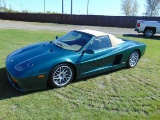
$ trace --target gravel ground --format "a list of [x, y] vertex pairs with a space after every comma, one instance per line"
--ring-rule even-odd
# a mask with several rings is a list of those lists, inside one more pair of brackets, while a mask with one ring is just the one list
[[75, 25], [58, 24], [52, 23], [46, 23], [30, 22], [16, 21], [4, 20], [0, 20], [0, 28], [13, 29], [18, 29], [35, 30], [44, 30], [59, 31], [63, 31], [67, 32], [72, 30], [83, 29], [92, 29], [101, 31], [112, 34], [116, 35], [131, 34], [136, 34], [138, 33], [134, 31], [134, 28], [124, 28], [108, 27], [91, 26]]

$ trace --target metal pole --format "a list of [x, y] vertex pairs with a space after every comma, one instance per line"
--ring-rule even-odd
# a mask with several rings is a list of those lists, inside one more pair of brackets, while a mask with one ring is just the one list
[[64, 14], [64, 7], [63, 0], [62, 1], [62, 14]]
[[44, 1], [44, 14], [45, 12], [45, 0]]
[[1, 6], [1, 0], [0, 1], [0, 8]]
[[71, 1], [71, 16], [72, 14], [72, 0]]
[[87, 14], [88, 16], [88, 12], [89, 4], [89, 0], [88, 0], [87, 7]]
[[21, 10], [23, 13], [22, 3], [21, 5]]

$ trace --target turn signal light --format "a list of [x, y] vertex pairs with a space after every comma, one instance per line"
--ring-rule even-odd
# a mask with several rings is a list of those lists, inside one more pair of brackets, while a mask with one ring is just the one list
[[13, 78], [12, 77], [12, 81], [15, 83], [17, 83], [17, 80]]
[[39, 75], [38, 78], [44, 78], [44, 75]]

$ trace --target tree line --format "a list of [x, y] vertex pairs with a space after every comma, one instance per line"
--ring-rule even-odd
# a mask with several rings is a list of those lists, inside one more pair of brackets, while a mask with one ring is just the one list
[[[139, 10], [139, 5], [137, 1], [138, 0], [121, 0], [121, 9], [124, 15], [129, 16], [136, 16]], [[148, 17], [157, 16], [159, 15], [160, 5], [160, 0], [146, 0], [146, 2], [144, 6], [145, 6], [145, 10], [143, 14], [145, 16], [150, 16]]]

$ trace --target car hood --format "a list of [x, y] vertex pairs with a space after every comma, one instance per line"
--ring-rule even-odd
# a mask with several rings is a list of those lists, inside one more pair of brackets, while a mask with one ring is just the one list
[[41, 42], [43, 43], [39, 43], [27, 46], [23, 48], [17, 50], [10, 54], [7, 58], [11, 62], [15, 65], [15, 66], [24, 62], [29, 61], [34, 62], [34, 64], [38, 64], [42, 63], [43, 60], [44, 62], [48, 60], [49, 62], [49, 60], [54, 58], [57, 57], [63, 56], [67, 54], [71, 54], [75, 51], [71, 51], [63, 49], [55, 45], [51, 42]]
[[30, 59], [35, 57], [40, 56], [49, 52], [49, 50], [50, 50], [52, 49], [51, 44], [50, 44], [43, 42], [44, 43], [39, 43], [27, 46], [23, 48], [17, 50], [11, 53], [9, 56], [13, 58], [18, 58], [19, 61], [22, 61]]

